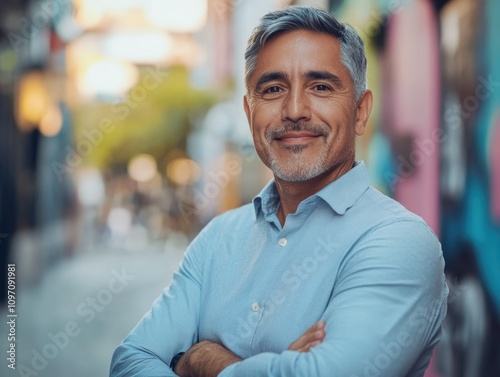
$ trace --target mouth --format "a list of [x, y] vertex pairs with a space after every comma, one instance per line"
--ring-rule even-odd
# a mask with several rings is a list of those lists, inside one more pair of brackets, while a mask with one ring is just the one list
[[313, 141], [318, 138], [324, 136], [321, 134], [304, 131], [295, 131], [291, 132], [286, 132], [275, 136], [274, 140], [287, 145], [300, 145], [309, 143]]

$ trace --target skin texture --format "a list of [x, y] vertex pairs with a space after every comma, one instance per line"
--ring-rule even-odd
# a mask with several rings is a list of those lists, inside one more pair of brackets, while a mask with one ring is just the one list
[[207, 340], [198, 343], [193, 346], [181, 357], [174, 370], [176, 374], [182, 377], [209, 377], [216, 376], [226, 367], [241, 360], [241, 359], [221, 345]]
[[[226, 367], [241, 360], [240, 358], [224, 347], [216, 343], [206, 340], [196, 344], [187, 351], [181, 358], [176, 366], [174, 372], [182, 377], [215, 377]], [[300, 352], [307, 352], [312, 348], [318, 345], [322, 342], [326, 335], [324, 330], [325, 326], [325, 322], [319, 321], [312, 326], [300, 337], [291, 344], [288, 349]]]
[[[355, 137], [363, 135], [372, 105], [372, 93], [368, 91], [356, 102], [353, 83], [347, 69], [341, 62], [340, 43], [334, 36], [302, 30], [283, 33], [271, 40], [259, 51], [256, 67], [249, 78], [247, 92], [244, 98], [244, 106], [251, 130], [256, 150], [263, 162], [273, 171], [281, 202], [277, 215], [283, 226], [287, 215], [295, 212], [300, 202], [318, 191], [350, 170], [355, 162]], [[184, 354], [174, 371], [182, 377], [207, 377], [216, 376], [226, 367], [241, 360], [222, 345], [206, 340], [194, 345]], [[322, 342], [325, 336], [325, 322], [317, 322], [287, 348], [299, 352], [307, 352]]]
[[346, 67], [342, 64], [339, 40], [333, 36], [302, 30], [282, 34], [269, 41], [259, 52], [256, 67], [248, 81], [248, 91], [244, 99], [244, 107], [250, 126], [256, 150], [260, 158], [274, 173], [281, 201], [278, 217], [283, 225], [287, 214], [294, 213], [299, 203], [350, 170], [354, 164], [355, 137], [363, 135], [372, 105], [372, 94], [368, 90], [356, 103], [353, 82]]

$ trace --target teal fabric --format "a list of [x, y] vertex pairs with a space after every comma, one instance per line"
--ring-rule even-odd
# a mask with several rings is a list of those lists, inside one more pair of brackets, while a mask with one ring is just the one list
[[479, 75], [478, 86], [486, 87], [489, 95], [485, 100], [481, 102], [475, 130], [473, 163], [471, 163], [466, 195], [463, 232], [472, 243], [477, 256], [482, 277], [490, 296], [493, 300], [497, 316], [500, 317], [500, 224], [495, 222], [491, 213], [491, 196], [500, 194], [490, 192], [490, 148], [499, 148], [491, 144], [493, 129], [496, 125], [496, 118], [500, 112], [500, 53], [500, 44], [498, 40], [500, 33], [500, 2], [496, 0], [488, 0], [485, 4], [485, 14], [484, 44], [479, 52], [479, 61], [483, 63]]

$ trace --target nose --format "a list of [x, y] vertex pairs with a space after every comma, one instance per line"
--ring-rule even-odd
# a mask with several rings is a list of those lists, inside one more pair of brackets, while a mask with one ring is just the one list
[[304, 121], [309, 121], [311, 118], [311, 110], [309, 100], [307, 96], [304, 92], [300, 87], [296, 87], [291, 90], [285, 98], [283, 103], [282, 114], [282, 121], [289, 121], [293, 122]]

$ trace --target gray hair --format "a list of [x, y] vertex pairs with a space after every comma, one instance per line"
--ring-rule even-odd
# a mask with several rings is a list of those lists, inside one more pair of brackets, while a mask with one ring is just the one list
[[248, 42], [245, 54], [245, 82], [248, 89], [248, 79], [255, 69], [258, 54], [260, 50], [271, 38], [288, 31], [301, 30], [307, 30], [331, 35], [339, 39], [341, 51], [341, 59], [343, 64], [348, 70], [353, 81], [356, 100], [359, 100], [367, 88], [367, 80], [366, 76], [367, 64], [364, 48], [364, 43], [356, 31], [350, 25], [340, 22], [328, 12], [317, 8], [302, 6], [293, 6], [269, 13], [262, 17], [259, 24], [254, 30]]

